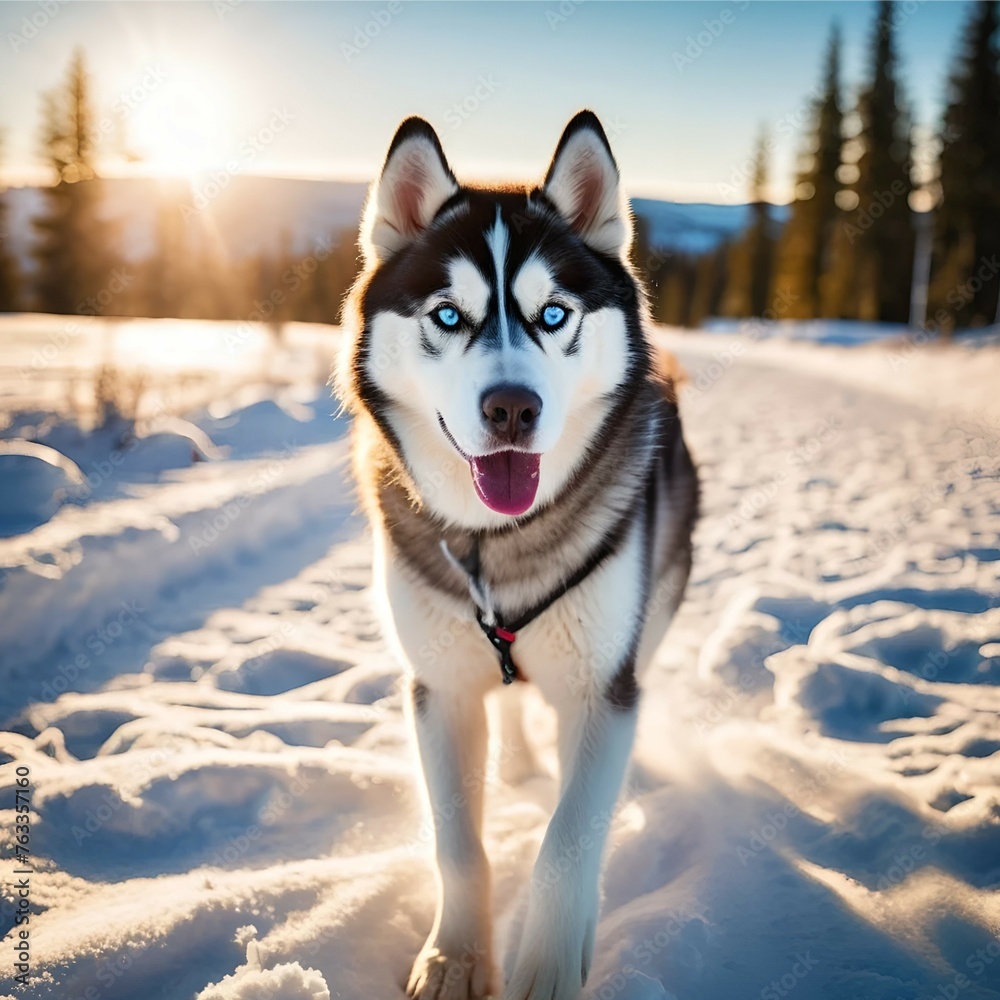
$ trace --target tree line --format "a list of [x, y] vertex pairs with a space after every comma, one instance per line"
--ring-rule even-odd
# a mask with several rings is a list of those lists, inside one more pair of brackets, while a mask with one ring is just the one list
[[108, 199], [95, 162], [98, 136], [91, 80], [82, 51], [74, 52], [64, 82], [43, 97], [41, 145], [54, 182], [43, 189], [44, 207], [34, 219], [33, 266], [24, 274], [3, 235], [8, 232], [8, 207], [0, 196], [0, 312], [24, 309], [63, 314], [259, 320], [278, 326], [286, 320], [336, 323], [344, 297], [359, 271], [356, 228], [332, 233], [303, 251], [293, 249], [289, 235], [279, 235], [276, 249], [233, 259], [212, 227], [188, 210], [191, 192], [183, 181], [157, 183], [151, 250], [139, 261], [125, 255], [119, 222], [109, 220], [103, 210]]
[[896, 44], [897, 14], [890, 0], [879, 2], [869, 48], [867, 78], [853, 108], [845, 104], [841, 79], [841, 40], [836, 26], [831, 32], [817, 95], [811, 104], [809, 129], [801, 151], [794, 196], [785, 225], [778, 225], [763, 193], [767, 182], [769, 141], [762, 136], [753, 158], [749, 223], [741, 233], [702, 255], [670, 254], [651, 246], [647, 228], [640, 221], [634, 263], [648, 281], [655, 319], [670, 324], [696, 326], [711, 316], [911, 322], [948, 337], [953, 329], [997, 322], [1000, 287], [1000, 60], [997, 4], [992, 0], [978, 0], [970, 9], [948, 81], [944, 114], [936, 133], [933, 173], [922, 186], [914, 181], [913, 121], [900, 76]]
[[[920, 185], [914, 181], [913, 121], [900, 76], [896, 40], [899, 17], [890, 0], [880, 0], [871, 36], [866, 81], [852, 107], [845, 103], [841, 78], [841, 40], [836, 26], [831, 32], [819, 87], [815, 90], [787, 222], [779, 224], [765, 196], [770, 142], [763, 134], [754, 153], [747, 226], [738, 234], [701, 254], [672, 253], [653, 244], [645, 220], [638, 218], [633, 260], [648, 286], [655, 319], [677, 325], [696, 326], [709, 316], [913, 322], [946, 336], [954, 329], [995, 322], [1000, 285], [1000, 60], [997, 0], [979, 0], [971, 6], [948, 82], [944, 114], [936, 132], [933, 174]], [[104, 194], [95, 163], [95, 109], [83, 53], [73, 55], [64, 83], [44, 97], [42, 145], [53, 179], [34, 224], [33, 266], [25, 276], [10, 250], [6, 204], [0, 196], [0, 311], [35, 309], [46, 312], [157, 316], [334, 322], [359, 267], [355, 229], [334, 233], [305, 255], [293, 251], [289, 237], [279, 239], [277, 249], [233, 261], [208, 227], [189, 224], [182, 214], [184, 185], [162, 186], [157, 202], [152, 249], [143, 260], [125, 260], [120, 231], [102, 213]]]

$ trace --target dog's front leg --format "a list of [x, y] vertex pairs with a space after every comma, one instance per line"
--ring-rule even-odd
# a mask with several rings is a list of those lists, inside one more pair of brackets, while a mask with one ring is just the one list
[[407, 988], [408, 995], [423, 1000], [446, 1000], [484, 997], [494, 990], [489, 902], [490, 871], [481, 840], [483, 790], [487, 744], [487, 726], [482, 694], [459, 687], [432, 687], [419, 680], [412, 683], [412, 713], [434, 827], [439, 893], [434, 923], [429, 936], [412, 969]]
[[561, 796], [546, 833], [533, 871], [529, 905], [512, 978], [507, 987], [504, 1000], [571, 1000], [577, 996], [586, 979], [591, 962], [599, 904], [599, 878], [604, 845], [634, 739], [636, 710], [633, 687], [625, 700], [613, 690], [598, 690], [596, 685], [557, 703], [562, 781]]

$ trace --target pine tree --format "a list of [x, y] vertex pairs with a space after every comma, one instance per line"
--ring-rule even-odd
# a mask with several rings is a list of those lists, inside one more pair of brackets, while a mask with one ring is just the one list
[[655, 322], [663, 322], [660, 313], [663, 288], [669, 274], [674, 252], [654, 243], [650, 224], [648, 218], [635, 213], [634, 220], [633, 241], [630, 250], [630, 260], [635, 274], [645, 294], [650, 307], [651, 315]]
[[155, 211], [153, 252], [142, 267], [143, 277], [142, 288], [146, 314], [153, 317], [171, 317], [182, 318], [191, 316], [189, 310], [192, 303], [191, 286], [194, 277], [191, 272], [192, 256], [190, 244], [179, 208], [184, 194], [182, 182], [158, 184]]
[[953, 72], [950, 77], [946, 109], [944, 114], [938, 172], [941, 202], [936, 219], [936, 261], [931, 297], [935, 310], [944, 309], [959, 327], [992, 323], [997, 316], [1000, 278], [991, 263], [1000, 253], [1000, 49], [998, 45], [998, 14], [996, 2], [981, 0], [973, 6]]
[[729, 262], [729, 274], [721, 309], [725, 315], [738, 317], [762, 316], [767, 309], [773, 261], [774, 239], [769, 211], [770, 206], [766, 199], [768, 145], [766, 136], [762, 135], [758, 142], [754, 158], [755, 168], [751, 186], [750, 222], [745, 234], [732, 245]]
[[358, 229], [344, 228], [335, 234], [331, 240], [329, 254], [319, 267], [314, 280], [316, 292], [316, 321], [324, 323], [341, 323], [344, 302], [351, 287], [360, 272], [360, 262], [358, 254]]
[[831, 241], [841, 214], [835, 200], [839, 187], [837, 173], [841, 164], [843, 115], [840, 100], [840, 35], [836, 25], [830, 33], [821, 92], [813, 104], [813, 122], [808, 151], [804, 157], [804, 167], [798, 175], [794, 202], [776, 253], [774, 296], [788, 302], [788, 317], [793, 318], [813, 318], [822, 315], [820, 278], [830, 263]]
[[316, 277], [308, 257], [303, 260], [294, 253], [291, 234], [287, 229], [279, 235], [277, 248], [272, 251], [262, 251], [252, 263], [252, 274], [253, 301], [257, 302], [267, 314], [266, 321], [276, 338], [280, 337], [284, 323], [297, 318], [297, 309], [303, 288]]
[[6, 192], [0, 190], [0, 312], [16, 312], [20, 307], [20, 270], [16, 259], [11, 249]]
[[100, 214], [101, 194], [93, 157], [94, 115], [89, 78], [82, 52], [78, 50], [73, 55], [65, 83], [46, 95], [44, 101], [42, 142], [45, 156], [53, 170], [55, 183], [46, 190], [47, 206], [45, 214], [33, 220], [39, 236], [35, 251], [39, 266], [36, 291], [39, 307], [44, 311], [58, 313], [95, 312], [107, 309], [107, 289], [114, 284], [114, 259], [110, 250], [111, 230]]
[[[856, 319], [858, 315], [858, 298], [857, 277], [858, 259], [856, 251], [856, 212], [839, 209], [825, 251], [828, 264], [819, 279], [819, 316], [832, 319]], [[845, 190], [843, 194], [857, 196], [851, 191]]]
[[693, 271], [689, 258], [679, 255], [670, 260], [668, 267], [664, 268], [664, 275], [659, 287], [655, 310], [658, 321], [668, 325], [682, 327], [690, 325], [690, 314], [691, 294], [693, 283]]
[[844, 230], [854, 251], [858, 293], [857, 318], [870, 321], [907, 322], [913, 265], [914, 237], [909, 199], [913, 189], [910, 173], [912, 164], [910, 120], [897, 77], [897, 62], [890, 0], [880, 0], [872, 49], [870, 82], [859, 101], [861, 155], [857, 162], [858, 176], [853, 188], [858, 200]]
[[723, 241], [718, 247], [699, 256], [695, 264], [695, 273], [689, 315], [689, 322], [692, 327], [698, 327], [708, 318], [719, 315], [726, 282], [726, 263], [729, 253], [729, 245]]

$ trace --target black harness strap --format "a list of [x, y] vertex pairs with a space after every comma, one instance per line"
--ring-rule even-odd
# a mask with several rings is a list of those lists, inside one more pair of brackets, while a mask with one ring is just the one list
[[[634, 505], [622, 517], [587, 559], [561, 584], [540, 601], [507, 624], [496, 609], [485, 610], [474, 595], [484, 593], [480, 577], [480, 539], [476, 536], [472, 551], [460, 564], [470, 577], [470, 588], [476, 608], [477, 622], [498, 655], [504, 684], [509, 684], [518, 679], [524, 679], [512, 657], [511, 648], [517, 633], [535, 620], [572, 589], [579, 585], [605, 561], [620, 545], [631, 523], [635, 510]], [[492, 623], [487, 621], [487, 617], [492, 618]]]

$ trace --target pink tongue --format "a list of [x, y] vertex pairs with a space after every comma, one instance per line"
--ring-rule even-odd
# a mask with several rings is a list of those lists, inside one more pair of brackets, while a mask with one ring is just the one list
[[470, 459], [475, 489], [481, 500], [491, 509], [499, 513], [516, 516], [525, 512], [534, 501], [539, 483], [540, 454], [511, 451], [507, 451]]

